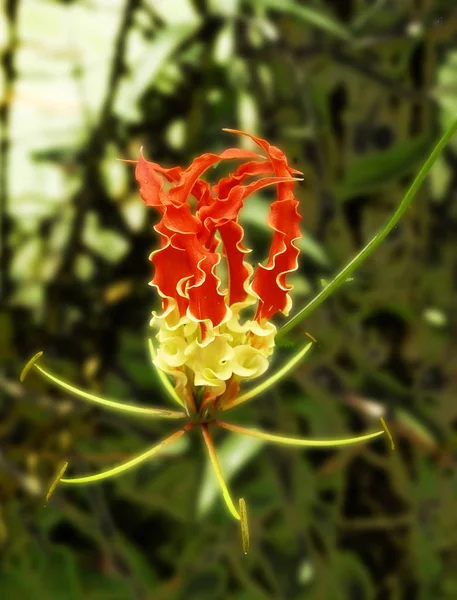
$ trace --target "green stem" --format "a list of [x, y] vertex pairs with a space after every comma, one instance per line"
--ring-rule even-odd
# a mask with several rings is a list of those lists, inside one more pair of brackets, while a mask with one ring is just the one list
[[283, 326], [276, 336], [277, 340], [283, 337], [305, 318], [336, 290], [357, 267], [370, 256], [373, 251], [377, 248], [390, 232], [397, 224], [411, 203], [417, 193], [429, 171], [448, 142], [457, 130], [457, 122], [456, 120], [440, 139], [432, 152], [424, 164], [395, 212], [389, 221], [353, 259], [344, 267], [322, 291]]

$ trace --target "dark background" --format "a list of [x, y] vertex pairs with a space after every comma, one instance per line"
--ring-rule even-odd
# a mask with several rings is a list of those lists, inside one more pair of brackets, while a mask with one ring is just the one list
[[[91, 408], [51, 387], [33, 370], [23, 386], [17, 377], [30, 355], [44, 349], [43, 365], [95, 393], [145, 404], [166, 404], [147, 353], [150, 312], [157, 304], [148, 256], [157, 243], [153, 222], [137, 193], [132, 166], [115, 158], [137, 159], [141, 144], [147, 157], [166, 166], [187, 165], [196, 155], [241, 143], [220, 128], [235, 127], [257, 134], [280, 146], [306, 178], [298, 187], [305, 236], [294, 295], [294, 312], [320, 290], [322, 281], [338, 271], [390, 217], [436, 140], [457, 116], [457, 10], [454, 0], [73, 0], [5, 0], [0, 19], [0, 46], [2, 62], [1, 136], [0, 485], [0, 598], [7, 600], [148, 600], [273, 600], [457, 599], [456, 425], [457, 421], [457, 212], [456, 193], [457, 139], [446, 148], [399, 226], [348, 282], [289, 337], [295, 346], [310, 332], [320, 343], [286, 382], [236, 413], [238, 421], [289, 434], [321, 438], [354, 434], [379, 427], [378, 416], [385, 410], [398, 449], [391, 453], [385, 439], [336, 451], [310, 452], [272, 446], [231, 435], [215, 435], [221, 461], [235, 498], [243, 496], [248, 503], [252, 552], [242, 555], [238, 525], [227, 514], [197, 435], [190, 436], [153, 461], [110, 483], [84, 487], [59, 487], [46, 508], [43, 498], [57, 467], [66, 458], [79, 473], [96, 472], [139, 452], [170, 431], [170, 423], [129, 419]], [[265, 216], [271, 197], [267, 191], [250, 200], [243, 215], [256, 259], [264, 259], [270, 241]], [[283, 346], [274, 359], [277, 367], [292, 350]]]

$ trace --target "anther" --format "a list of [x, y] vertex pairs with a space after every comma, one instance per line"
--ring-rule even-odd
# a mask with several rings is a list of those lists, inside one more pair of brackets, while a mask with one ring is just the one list
[[383, 417], [380, 417], [380, 420], [384, 430], [389, 438], [391, 446], [391, 451], [395, 450], [395, 444], [393, 438], [389, 429]]
[[249, 539], [249, 533], [247, 513], [246, 504], [244, 498], [239, 498], [239, 507], [241, 531], [242, 541], [242, 546], [244, 554], [248, 554], [250, 542]]
[[48, 502], [58, 484], [62, 478], [68, 466], [68, 462], [64, 462], [62, 466], [57, 475], [53, 481], [47, 493], [46, 498], [46, 503]]
[[41, 356], [43, 355], [43, 351], [39, 351], [28, 361], [21, 372], [19, 379], [20, 379], [21, 383], [24, 382], [25, 378], [30, 370]]

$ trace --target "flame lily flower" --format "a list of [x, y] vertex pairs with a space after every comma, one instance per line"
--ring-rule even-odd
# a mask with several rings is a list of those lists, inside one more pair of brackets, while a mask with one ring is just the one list
[[[222, 495], [231, 514], [241, 522], [243, 546], [246, 553], [249, 540], [245, 502], [242, 498], [237, 509], [227, 488], [210, 434], [210, 426], [217, 426], [236, 433], [260, 438], [268, 442], [300, 447], [328, 448], [363, 442], [389, 433], [384, 422], [382, 429], [356, 437], [322, 440], [296, 439], [230, 424], [223, 419], [224, 412], [258, 396], [279, 381], [308, 353], [313, 343], [309, 341], [292, 356], [283, 367], [249, 390], [241, 391], [243, 382], [257, 378], [266, 373], [278, 331], [270, 319], [278, 312], [288, 315], [292, 304], [287, 276], [297, 268], [300, 213], [294, 193], [297, 171], [289, 166], [284, 152], [264, 140], [236, 130], [225, 130], [248, 136], [259, 147], [259, 153], [231, 148], [219, 154], [208, 153], [196, 158], [188, 168], [164, 168], [140, 155], [135, 171], [142, 200], [158, 214], [158, 221], [154, 228], [160, 239], [160, 247], [149, 256], [155, 268], [152, 282], [162, 301], [162, 312], [153, 314], [152, 323], [156, 340], [148, 340], [151, 357], [167, 395], [178, 407], [178, 411], [122, 403], [90, 394], [57, 377], [37, 362], [43, 352], [37, 353], [22, 370], [21, 382], [31, 368], [35, 368], [53, 383], [85, 400], [119, 412], [138, 414], [145, 418], [162, 418], [182, 421], [181, 427], [158, 444], [126, 462], [101, 473], [71, 478], [64, 478], [67, 463], [61, 468], [48, 493], [49, 498], [57, 484], [80, 484], [96, 482], [125, 472], [147, 460], [194, 428], [199, 428], [221, 488]], [[238, 216], [251, 194], [268, 186], [276, 190], [276, 200], [271, 204], [268, 222], [272, 232], [271, 248], [265, 265], [252, 266], [247, 259], [249, 251], [244, 244], [244, 232]], [[210, 167], [227, 160], [243, 161], [229, 176], [212, 186], [201, 177]]]

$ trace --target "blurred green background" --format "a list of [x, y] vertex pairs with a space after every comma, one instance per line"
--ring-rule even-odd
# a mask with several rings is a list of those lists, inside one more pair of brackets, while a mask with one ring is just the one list
[[[152, 462], [110, 483], [78, 488], [60, 486], [46, 508], [43, 500], [55, 470], [65, 457], [78, 473], [99, 471], [141, 450], [171, 430], [169, 423], [122, 418], [87, 406], [51, 387], [34, 370], [23, 386], [17, 379], [23, 365], [36, 350], [45, 350], [43, 364], [85, 388], [115, 398], [156, 405], [166, 403], [147, 354], [150, 312], [157, 307], [148, 255], [158, 242], [152, 228], [156, 216], [146, 210], [137, 192], [132, 166], [116, 159], [136, 159], [142, 144], [147, 157], [166, 166], [188, 165], [194, 156], [244, 142], [220, 130], [230, 126], [261, 135], [282, 148], [306, 179], [297, 188], [304, 218], [301, 267], [295, 277], [294, 312], [320, 290], [321, 283], [345, 264], [388, 219], [437, 138], [457, 115], [457, 9], [454, 0], [4, 0], [0, 19], [1, 81], [0, 130], [1, 286], [0, 333], [0, 598], [7, 600], [275, 600], [456, 599], [457, 595], [457, 477], [456, 473], [457, 379], [457, 140], [448, 146], [399, 226], [347, 284], [289, 338], [299, 344], [308, 330], [319, 342], [304, 364], [272, 393], [236, 411], [236, 421], [294, 435], [327, 438], [378, 428], [378, 415], [385, 413], [398, 446], [392, 453], [385, 440], [335, 451], [311, 452], [269, 446], [229, 434], [215, 436], [221, 459], [235, 499], [242, 495], [248, 503], [252, 549], [243, 556], [238, 525], [227, 514], [197, 435], [187, 437]], [[251, 198], [243, 215], [254, 257], [263, 260], [270, 240], [266, 222], [270, 192]], [[284, 345], [274, 358], [276, 367], [292, 350]]]

